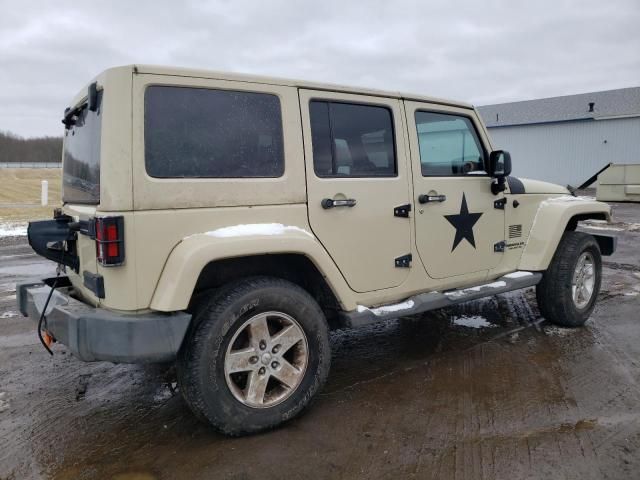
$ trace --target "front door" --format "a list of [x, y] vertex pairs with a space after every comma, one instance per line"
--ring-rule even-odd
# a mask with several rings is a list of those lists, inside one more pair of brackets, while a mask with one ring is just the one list
[[414, 181], [416, 240], [418, 251], [428, 273], [433, 278], [443, 278], [486, 271], [497, 266], [501, 260], [500, 244], [504, 239], [504, 211], [495, 201], [502, 198], [504, 194], [494, 195], [491, 191], [492, 178], [484, 171], [488, 161], [488, 142], [484, 142], [474, 110], [410, 102], [405, 102], [411, 150]]
[[395, 216], [393, 208], [410, 203], [407, 145], [403, 127], [403, 115], [400, 100], [311, 90], [299, 90], [304, 134], [309, 223], [314, 233], [329, 253], [352, 289], [360, 293], [399, 286], [408, 276], [410, 262], [396, 261], [407, 256], [411, 250], [411, 225], [409, 216]]

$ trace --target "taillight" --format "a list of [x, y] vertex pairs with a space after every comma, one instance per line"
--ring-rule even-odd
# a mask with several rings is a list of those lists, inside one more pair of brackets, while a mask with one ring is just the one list
[[104, 266], [111, 266], [122, 265], [124, 261], [124, 219], [121, 215], [116, 217], [100, 217], [95, 219], [95, 225], [96, 249], [97, 261]]

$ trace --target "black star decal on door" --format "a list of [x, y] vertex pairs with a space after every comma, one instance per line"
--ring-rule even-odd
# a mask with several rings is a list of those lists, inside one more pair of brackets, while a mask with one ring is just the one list
[[473, 227], [482, 215], [482, 213], [469, 213], [465, 195], [463, 192], [463, 195], [460, 213], [456, 215], [446, 215], [444, 216], [447, 220], [456, 230], [453, 246], [452, 245], [452, 253], [464, 238], [476, 249], [473, 231]]

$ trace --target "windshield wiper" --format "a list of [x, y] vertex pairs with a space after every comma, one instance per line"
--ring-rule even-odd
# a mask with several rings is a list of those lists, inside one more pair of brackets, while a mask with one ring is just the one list
[[77, 118], [85, 108], [89, 108], [89, 110], [94, 112], [97, 111], [99, 100], [97, 86], [97, 82], [93, 82], [88, 87], [88, 91], [87, 100], [73, 108], [67, 107], [65, 110], [62, 122], [67, 130], [71, 126], [76, 124]]
[[84, 109], [88, 107], [88, 103], [85, 102], [73, 108], [68, 107], [65, 109], [64, 116], [62, 122], [65, 126], [66, 129], [69, 129], [71, 126], [76, 124], [77, 118]]

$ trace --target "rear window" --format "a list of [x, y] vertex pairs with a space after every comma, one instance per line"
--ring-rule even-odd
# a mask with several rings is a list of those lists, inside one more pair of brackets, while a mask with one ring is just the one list
[[144, 118], [145, 158], [146, 171], [151, 177], [166, 178], [221, 178], [278, 177], [284, 174], [283, 135], [280, 101], [276, 95], [250, 92], [167, 86], [149, 86], [145, 93], [145, 114]]
[[78, 115], [74, 125], [65, 130], [63, 161], [63, 203], [99, 204], [100, 199], [100, 158], [102, 115], [102, 91], [98, 91], [98, 109], [94, 112], [85, 107]]

